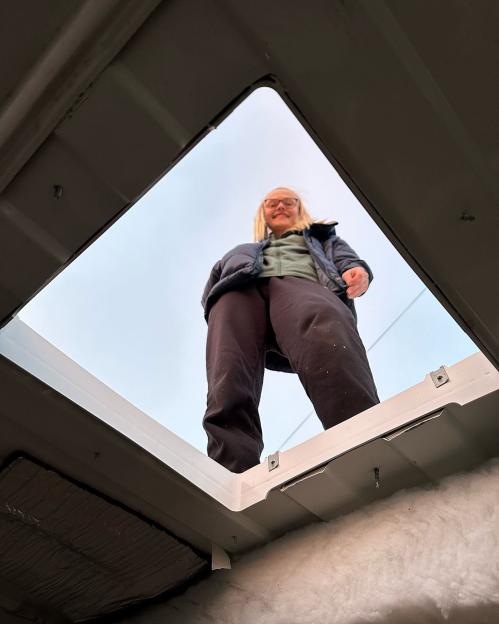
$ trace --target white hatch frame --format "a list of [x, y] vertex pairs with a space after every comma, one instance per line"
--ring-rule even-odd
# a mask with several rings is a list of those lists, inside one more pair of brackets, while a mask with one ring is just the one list
[[0, 333], [0, 353], [131, 440], [226, 508], [234, 512], [242, 511], [264, 500], [271, 490], [282, 486], [348, 452], [371, 441], [410, 424], [450, 404], [464, 405], [499, 389], [499, 373], [482, 353], [477, 353], [442, 371], [448, 375], [449, 381], [439, 386], [429, 373], [422, 382], [334, 427], [288, 450], [271, 457], [277, 461], [272, 465], [267, 460], [241, 474], [231, 473], [183, 440], [116, 393], [51, 344], [16, 316]]

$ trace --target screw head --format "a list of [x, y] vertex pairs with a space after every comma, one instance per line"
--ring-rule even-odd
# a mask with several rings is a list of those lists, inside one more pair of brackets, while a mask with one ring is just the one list
[[61, 198], [63, 194], [63, 186], [58, 184], [54, 184], [53, 187], [53, 195], [56, 200], [62, 199]]

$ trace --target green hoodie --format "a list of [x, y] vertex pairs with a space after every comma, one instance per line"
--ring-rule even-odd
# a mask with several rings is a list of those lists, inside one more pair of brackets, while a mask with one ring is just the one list
[[305, 278], [314, 281], [318, 281], [316, 269], [301, 231], [294, 230], [290, 230], [277, 239], [271, 236], [271, 242], [263, 251], [263, 267], [261, 272], [257, 277], [264, 278], [262, 277], [283, 276], [288, 275]]

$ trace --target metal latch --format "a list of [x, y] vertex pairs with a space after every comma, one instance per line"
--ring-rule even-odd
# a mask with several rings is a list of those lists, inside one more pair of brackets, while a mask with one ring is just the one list
[[431, 378], [436, 388], [440, 387], [450, 381], [449, 377], [446, 371], [444, 366], [442, 366], [435, 371], [430, 372]]
[[268, 456], [268, 470], [269, 472], [275, 469], [279, 466], [279, 451], [275, 452], [275, 453]]

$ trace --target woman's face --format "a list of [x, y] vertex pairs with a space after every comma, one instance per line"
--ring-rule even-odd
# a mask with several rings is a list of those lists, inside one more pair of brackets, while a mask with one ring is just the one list
[[264, 212], [265, 222], [276, 238], [278, 238], [287, 230], [292, 229], [298, 218], [299, 199], [291, 189], [283, 188], [278, 188], [267, 194], [264, 200]]

